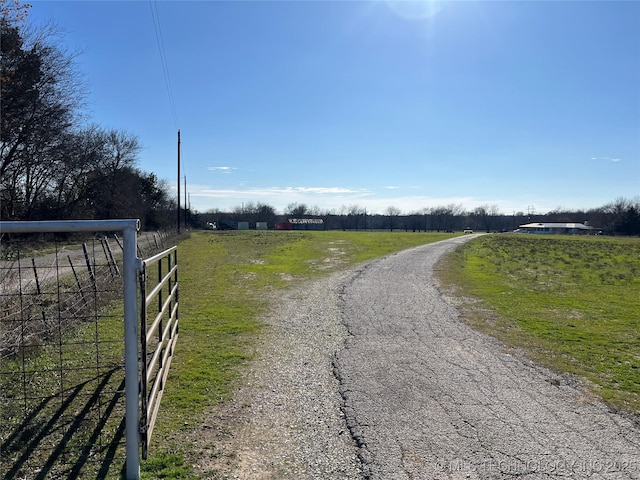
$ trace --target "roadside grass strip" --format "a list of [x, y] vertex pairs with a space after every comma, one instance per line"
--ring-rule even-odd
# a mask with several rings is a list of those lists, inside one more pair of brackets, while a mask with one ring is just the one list
[[461, 246], [440, 264], [440, 276], [444, 286], [451, 288], [461, 305], [465, 319], [474, 327], [526, 352], [536, 362], [558, 372], [566, 372], [587, 379], [590, 388], [612, 407], [637, 414], [640, 409], [640, 239], [632, 238], [507, 235], [486, 235]]

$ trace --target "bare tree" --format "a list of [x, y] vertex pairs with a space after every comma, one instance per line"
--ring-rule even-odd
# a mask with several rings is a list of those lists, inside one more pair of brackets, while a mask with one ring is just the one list
[[308, 213], [308, 208], [306, 204], [302, 203], [294, 203], [289, 203], [285, 209], [285, 214], [294, 217], [301, 217]]
[[0, 16], [13, 25], [20, 25], [24, 23], [28, 15], [28, 10], [32, 5], [23, 3], [18, 0], [0, 0]]
[[640, 234], [640, 197], [629, 199], [619, 197], [614, 201], [604, 206], [602, 209], [605, 214], [605, 228], [612, 233], [619, 233], [627, 235]]
[[478, 217], [480, 223], [488, 234], [491, 230], [491, 228], [496, 218], [499, 214], [499, 207], [496, 205], [482, 205], [474, 209], [473, 214], [477, 219]]
[[92, 217], [93, 201], [89, 196], [94, 183], [101, 181], [101, 177], [94, 172], [105, 154], [105, 138], [103, 132], [96, 126], [92, 126], [86, 129], [68, 135], [63, 143], [67, 146], [64, 158], [56, 172], [53, 189], [55, 193], [53, 204], [58, 218], [73, 218]]
[[456, 218], [458, 219], [466, 214], [464, 207], [459, 204], [451, 204], [444, 206], [438, 206], [431, 209], [431, 230], [442, 231], [451, 231], [455, 229]]
[[313, 206], [308, 207], [306, 213], [307, 215], [318, 216], [322, 216], [322, 212], [321, 208], [317, 205], [313, 205]]
[[276, 212], [274, 207], [265, 203], [257, 202], [255, 213], [256, 217], [256, 221], [266, 222], [271, 225], [275, 224], [276, 216]]
[[394, 229], [397, 217], [400, 215], [401, 211], [398, 207], [390, 206], [385, 210], [385, 214], [387, 218], [388, 226], [391, 232]]
[[95, 218], [106, 219], [116, 217], [134, 209], [137, 198], [137, 176], [138, 172], [134, 167], [137, 160], [137, 155], [141, 148], [138, 138], [134, 135], [119, 130], [111, 130], [98, 132], [104, 139], [103, 154], [98, 160], [98, 164], [94, 166], [92, 188], [88, 195], [94, 200], [94, 212]]
[[350, 228], [359, 229], [366, 229], [366, 209], [356, 204], [349, 206], [347, 216], [348, 214], [349, 220]]
[[3, 16], [0, 20], [1, 77], [0, 108], [1, 112], [0, 165], [0, 201], [2, 205], [1, 215], [6, 218], [25, 218], [33, 215], [37, 199], [41, 198], [49, 186], [65, 146], [63, 142], [79, 115], [79, 110], [84, 97], [84, 89], [74, 69], [73, 56], [54, 46], [53, 40], [58, 34], [56, 27], [49, 26], [37, 31], [18, 28]]

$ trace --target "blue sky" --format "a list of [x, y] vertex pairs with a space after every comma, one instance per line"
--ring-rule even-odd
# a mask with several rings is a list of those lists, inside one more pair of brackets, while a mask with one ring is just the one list
[[[93, 123], [137, 134], [144, 148], [138, 166], [176, 186], [177, 129], [181, 130], [183, 168], [192, 209], [202, 212], [215, 208], [226, 210], [251, 202], [267, 203], [280, 211], [293, 202], [330, 210], [356, 205], [381, 214], [391, 205], [406, 213], [440, 205], [461, 204], [469, 210], [481, 205], [497, 205], [502, 213], [599, 207], [620, 197], [632, 198], [640, 195], [640, 2], [520, 1], [287, 1], [134, 1], [31, 1], [30, 21], [38, 25], [51, 19], [64, 30], [63, 43], [70, 51], [81, 51], [76, 63], [88, 86], [88, 109]], [[154, 8], [157, 14], [176, 115], [172, 113], [154, 26]]]

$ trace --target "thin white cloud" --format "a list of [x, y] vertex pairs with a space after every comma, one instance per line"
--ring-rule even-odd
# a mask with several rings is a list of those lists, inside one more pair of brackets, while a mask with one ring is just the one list
[[364, 190], [356, 190], [348, 188], [340, 187], [289, 187], [288, 190], [291, 191], [291, 190], [305, 193], [320, 194], [339, 194], [362, 193]]
[[400, 189], [409, 190], [420, 190], [423, 188], [422, 187], [415, 185], [406, 186], [402, 187], [403, 186], [397, 186], [392, 185], [388, 186], [382, 187], [387, 190], [402, 190]]
[[355, 189], [343, 187], [277, 187], [255, 188], [230, 188], [214, 189], [209, 186], [199, 185], [192, 185], [191, 190], [194, 194], [199, 196], [221, 198], [221, 197], [266, 196], [271, 197], [285, 195], [309, 195], [313, 196], [334, 195], [353, 195], [358, 196], [369, 195], [371, 192], [365, 189]]
[[616, 163], [622, 161], [620, 158], [601, 157], [592, 157], [592, 160], [599, 160], [608, 161]]
[[215, 166], [213, 167], [208, 167], [208, 170], [214, 172], [218, 172], [228, 174], [232, 173], [233, 170], [236, 170], [236, 168], [227, 166]]

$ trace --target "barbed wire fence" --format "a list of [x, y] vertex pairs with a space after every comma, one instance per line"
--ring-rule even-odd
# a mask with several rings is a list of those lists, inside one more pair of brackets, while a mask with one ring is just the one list
[[[0, 249], [0, 479], [89, 478], [118, 478], [122, 476], [125, 457], [124, 444], [125, 423], [123, 318], [122, 309], [122, 244], [117, 235], [106, 236], [97, 234], [76, 246], [57, 240], [49, 243], [46, 253], [36, 253], [21, 234], [2, 239]], [[170, 233], [151, 233], [138, 235], [138, 255], [142, 257], [162, 250], [170, 238]]]

